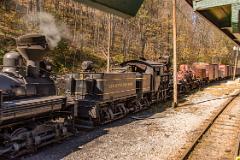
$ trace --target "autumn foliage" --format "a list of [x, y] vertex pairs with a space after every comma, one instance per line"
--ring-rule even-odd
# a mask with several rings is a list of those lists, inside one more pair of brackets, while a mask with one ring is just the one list
[[[14, 49], [14, 38], [23, 34], [39, 31], [38, 25], [33, 23], [26, 22], [26, 16], [40, 11], [50, 13], [55, 17], [56, 21], [65, 24], [71, 36], [63, 39], [47, 58], [54, 63], [58, 72], [66, 72], [70, 70], [77, 70], [80, 63], [84, 60], [93, 60], [101, 70], [105, 68], [108, 43], [108, 22], [112, 23], [110, 44], [111, 60], [111, 64], [114, 65], [126, 60], [142, 57], [153, 60], [155, 60], [164, 55], [172, 55], [171, 1], [167, 0], [145, 0], [144, 4], [136, 17], [129, 19], [124, 19], [114, 16], [110, 16], [106, 13], [93, 9], [70, 0], [1, 0], [0, 5], [0, 60], [6, 51]], [[178, 28], [177, 32], [178, 42], [178, 63], [185, 63], [189, 64], [202, 61], [207, 62], [214, 62], [227, 64], [232, 63], [233, 58], [232, 49], [233, 43], [223, 34], [191, 10], [193, 9], [184, 1], [178, 0], [177, 16], [178, 20]]]

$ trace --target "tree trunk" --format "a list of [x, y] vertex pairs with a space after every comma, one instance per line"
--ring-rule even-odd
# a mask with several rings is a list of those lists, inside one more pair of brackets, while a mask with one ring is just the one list
[[37, 12], [41, 12], [42, 10], [42, 0], [36, 0], [36, 10]]

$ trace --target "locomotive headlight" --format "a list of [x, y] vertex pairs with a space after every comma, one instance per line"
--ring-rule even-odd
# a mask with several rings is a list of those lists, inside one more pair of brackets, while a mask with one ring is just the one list
[[93, 68], [93, 62], [91, 61], [84, 61], [81, 66], [82, 68], [82, 70], [87, 71], [91, 71]]

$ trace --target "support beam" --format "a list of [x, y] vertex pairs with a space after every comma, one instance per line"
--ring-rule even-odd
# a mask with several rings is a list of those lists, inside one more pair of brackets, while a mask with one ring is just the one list
[[[232, 32], [235, 33], [239, 33], [240, 31], [240, 21], [239, 17], [240, 5], [240, 1], [238, 0], [202, 0], [198, 1], [194, 0], [193, 3], [193, 7], [195, 11], [206, 12], [208, 17], [213, 20], [217, 22], [214, 24], [218, 24], [218, 27], [228, 27], [226, 24], [228, 24], [228, 22], [232, 22], [231, 23], [229, 27], [233, 27], [232, 28]], [[226, 8], [226, 6], [229, 6], [229, 8]], [[221, 21], [221, 23], [218, 22], [217, 21]]]
[[235, 52], [236, 50], [235, 60], [234, 71], [233, 76], [233, 80], [235, 80], [236, 76], [237, 67], [238, 61], [238, 59], [240, 47], [238, 45], [236, 48], [236, 45], [233, 49]]
[[200, 11], [201, 10], [205, 10], [210, 8], [223, 6], [226, 5], [230, 5], [234, 3], [238, 3], [240, 1], [238, 0], [193, 0], [193, 8], [196, 12], [196, 10]]
[[240, 3], [235, 3], [233, 4], [232, 5], [232, 16], [231, 20], [232, 30], [233, 33], [240, 33], [240, 16], [239, 18], [240, 14], [239, 16], [240, 12]]
[[173, 25], [173, 107], [177, 107], [178, 103], [178, 95], [177, 78], [177, 30], [176, 13], [176, 0], [172, 0], [173, 12], [173, 19], [172, 17], [173, 21], [172, 23]]
[[109, 12], [109, 20], [108, 24], [109, 22], [108, 31], [108, 44], [107, 59], [107, 73], [111, 72], [110, 71], [110, 56], [111, 44], [111, 40], [112, 26], [112, 16]]
[[209, 21], [219, 29], [220, 29], [231, 39], [238, 45], [240, 45], [240, 0], [186, 0], [193, 8], [193, 9]]

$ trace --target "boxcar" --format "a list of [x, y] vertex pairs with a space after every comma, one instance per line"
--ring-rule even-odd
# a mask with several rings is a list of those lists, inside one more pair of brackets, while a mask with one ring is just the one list
[[214, 76], [209, 74], [209, 68], [210, 70], [209, 65], [208, 63], [199, 62], [197, 63], [193, 63], [193, 67], [195, 71], [200, 72], [196, 70], [200, 70], [205, 71], [205, 74], [201, 73], [203, 74], [199, 76], [201, 77], [205, 77], [206, 74], [206, 79], [207, 81], [212, 79], [213, 77]]
[[206, 69], [193, 68], [194, 74], [197, 79], [202, 80], [206, 80], [207, 79], [206, 70]]
[[209, 64], [207, 67], [207, 72], [209, 79], [209, 81], [214, 81], [215, 79], [215, 66], [213, 64]]
[[219, 71], [219, 65], [217, 64], [212, 64], [214, 69], [214, 80], [218, 80], [220, 78]]
[[219, 64], [219, 69], [221, 76], [219, 77], [223, 78], [223, 79], [228, 77], [228, 69], [227, 65], [225, 65], [221, 64], [220, 66]]

